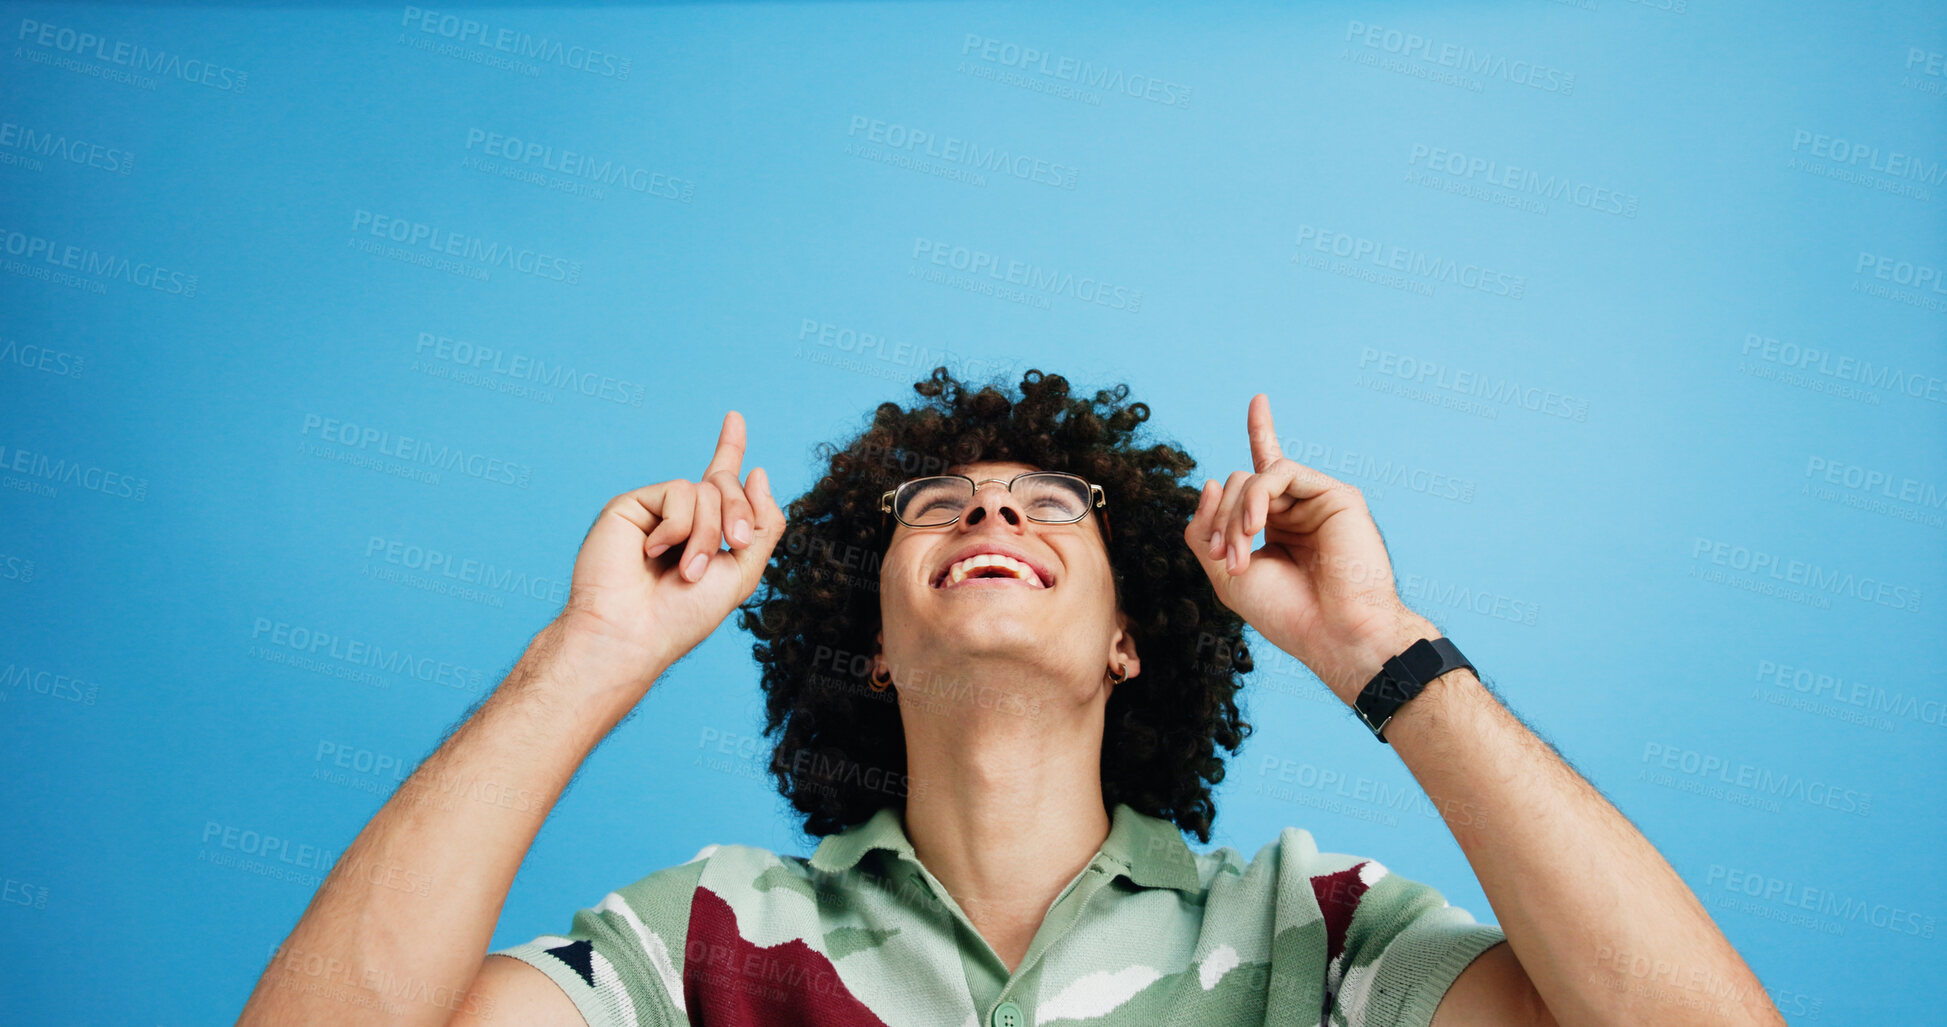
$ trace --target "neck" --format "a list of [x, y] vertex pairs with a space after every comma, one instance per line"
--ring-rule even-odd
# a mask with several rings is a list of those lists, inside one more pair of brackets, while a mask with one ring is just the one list
[[1057, 895], [1092, 859], [1109, 833], [1111, 820], [1103, 805], [1100, 762], [1106, 695], [1098, 691], [1083, 701], [1054, 689], [1025, 693], [1041, 697], [1038, 709], [976, 689], [950, 699], [921, 694], [900, 696], [910, 781], [903, 822], [919, 860], [945, 887], [1012, 971]]

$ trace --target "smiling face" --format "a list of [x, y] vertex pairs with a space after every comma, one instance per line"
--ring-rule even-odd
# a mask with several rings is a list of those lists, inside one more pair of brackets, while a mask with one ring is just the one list
[[1023, 501], [1000, 483], [1039, 468], [1018, 462], [976, 462], [947, 469], [976, 479], [976, 495], [955, 524], [918, 529], [897, 523], [881, 565], [882, 657], [895, 682], [917, 679], [910, 671], [924, 672], [930, 680], [950, 680], [991, 667], [1022, 680], [1050, 678], [1094, 685], [1118, 662], [1136, 671], [1133, 650], [1118, 653], [1125, 618], [1118, 612], [1106, 546], [1094, 512], [1071, 524], [1047, 524], [1028, 519]]

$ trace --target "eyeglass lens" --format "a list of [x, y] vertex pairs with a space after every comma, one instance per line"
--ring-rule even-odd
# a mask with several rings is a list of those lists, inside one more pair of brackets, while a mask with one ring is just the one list
[[[1089, 491], [1081, 479], [1070, 475], [1049, 472], [1026, 474], [1012, 482], [1011, 493], [1028, 518], [1035, 521], [1060, 523], [1079, 520], [1089, 510]], [[895, 508], [902, 520], [913, 526], [935, 526], [953, 523], [975, 497], [975, 491], [966, 477], [940, 476], [919, 479], [906, 483], [895, 497]]]

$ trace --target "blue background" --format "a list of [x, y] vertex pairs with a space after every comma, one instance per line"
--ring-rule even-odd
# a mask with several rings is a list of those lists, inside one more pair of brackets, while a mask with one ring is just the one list
[[[552, 618], [589, 519], [617, 492], [702, 471], [725, 409], [738, 409], [782, 499], [810, 484], [814, 441], [848, 436], [878, 401], [905, 401], [936, 356], [978, 377], [1041, 366], [1091, 388], [1124, 380], [1215, 479], [1249, 466], [1243, 416], [1251, 393], [1268, 392], [1287, 454], [1365, 489], [1410, 602], [1452, 636], [1512, 706], [1636, 822], [1698, 893], [1794, 1024], [1922, 1022], [1941, 983], [1942, 626], [1947, 434], [1944, 22], [1930, 6], [1523, 1], [1488, 5], [1100, 7], [935, 3], [435, 9], [607, 56], [513, 61], [387, 4], [341, 9], [4, 5], [0, 84], [0, 470], [0, 767], [0, 1002], [11, 1022], [227, 1022], [340, 853], [396, 783]], [[808, 854], [749, 745], [762, 720], [747, 636], [727, 625], [670, 674], [587, 764], [539, 837], [503, 910], [495, 947], [564, 929], [574, 909], [716, 841]], [[1439, 819], [1348, 793], [1412, 779], [1303, 668], [1261, 646], [1245, 711], [1259, 731], [1231, 766], [1214, 841], [1252, 855], [1287, 823], [1432, 885], [1485, 921], [1493, 913]], [[361, 211], [506, 248], [512, 264], [461, 256], [442, 269], [378, 253]], [[433, 550], [527, 576], [530, 589], [433, 592], [387, 556]], [[491, 472], [437, 471], [322, 435], [331, 420], [498, 460]], [[446, 675], [375, 671], [294, 650], [291, 630], [409, 651]], [[628, 169], [596, 193], [587, 178], [487, 152], [494, 135]], [[927, 157], [912, 130], [1009, 153], [1001, 169]], [[1759, 558], [1814, 565], [1844, 585], [1784, 593]], [[1742, 766], [1839, 797], [1835, 808], [1735, 783]], [[291, 842], [253, 872], [221, 840], [249, 831]], [[113, 61], [117, 43], [206, 63], [141, 73]], [[1507, 187], [1510, 165], [1568, 184], [1566, 194]], [[1038, 289], [953, 264], [1033, 265]], [[518, 357], [574, 371], [553, 385], [508, 372]], [[1830, 893], [1858, 915], [1789, 906], [1806, 888]], [[106, 39], [90, 53], [28, 22]]]

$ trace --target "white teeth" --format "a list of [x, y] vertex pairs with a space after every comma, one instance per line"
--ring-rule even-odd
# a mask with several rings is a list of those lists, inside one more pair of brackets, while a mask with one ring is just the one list
[[1008, 571], [1015, 577], [1036, 585], [1041, 585], [1039, 577], [1029, 565], [1004, 555], [988, 553], [976, 555], [960, 561], [951, 567], [941, 587], [952, 587], [967, 578], [971, 572], [983, 567], [997, 567]]

